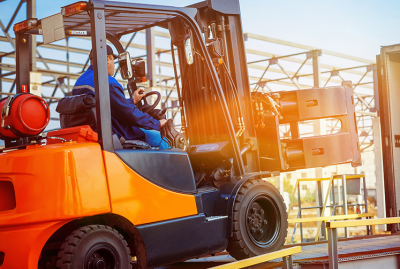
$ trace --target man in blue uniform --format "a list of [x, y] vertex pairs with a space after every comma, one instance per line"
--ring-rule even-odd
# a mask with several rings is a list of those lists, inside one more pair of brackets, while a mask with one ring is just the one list
[[[110, 98], [111, 111], [112, 127], [114, 133], [127, 140], [141, 140], [147, 142], [150, 146], [162, 149], [168, 148], [168, 143], [161, 139], [160, 128], [164, 126], [167, 120], [163, 119], [159, 121], [150, 116], [150, 115], [139, 110], [135, 105], [142, 100], [145, 94], [137, 90], [134, 93], [133, 99], [126, 99], [122, 85], [113, 77], [115, 71], [114, 60], [119, 56], [114, 55], [111, 47], [107, 44], [107, 61]], [[92, 62], [86, 72], [83, 73], [76, 82], [73, 88], [72, 95], [89, 94], [95, 95], [94, 82], [94, 74]]]

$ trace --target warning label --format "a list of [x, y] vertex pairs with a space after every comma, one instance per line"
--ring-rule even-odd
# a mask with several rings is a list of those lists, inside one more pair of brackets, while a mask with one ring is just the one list
[[69, 33], [71, 35], [87, 35], [87, 31], [80, 31], [70, 30]]

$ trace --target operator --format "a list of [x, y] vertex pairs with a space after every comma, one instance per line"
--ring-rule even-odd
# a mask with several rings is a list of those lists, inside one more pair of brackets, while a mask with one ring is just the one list
[[[160, 129], [166, 124], [167, 120], [163, 119], [159, 121], [150, 116], [150, 115], [139, 110], [136, 106], [142, 99], [146, 93], [138, 90], [134, 92], [132, 99], [126, 99], [122, 85], [113, 77], [115, 71], [114, 60], [120, 56], [114, 55], [112, 48], [107, 44], [107, 61], [111, 111], [112, 127], [113, 131], [118, 137], [122, 137], [127, 140], [139, 140], [147, 142], [151, 147], [158, 147], [161, 149], [169, 148], [168, 143], [163, 140], [160, 134]], [[73, 88], [72, 95], [90, 94], [95, 95], [94, 80], [94, 74], [92, 62], [92, 51], [89, 56], [91, 65], [89, 67], [77, 80]]]

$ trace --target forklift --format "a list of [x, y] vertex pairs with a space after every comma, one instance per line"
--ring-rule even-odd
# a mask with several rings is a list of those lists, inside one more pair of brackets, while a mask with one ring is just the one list
[[[86, 268], [149, 268], [162, 266], [226, 250], [235, 258], [239, 260], [279, 250], [285, 243], [288, 225], [288, 213], [278, 188], [266, 180], [282, 172], [345, 163], [361, 165], [353, 95], [351, 85], [277, 92], [251, 92], [248, 73], [239, 4], [237, 0], [207, 0], [183, 8], [122, 2], [91, 0], [82, 1], [63, 7], [59, 13], [44, 19], [29, 19], [14, 25], [16, 40], [16, 74], [17, 96], [1, 101], [3, 122], [0, 131], [5, 147], [0, 153], [0, 267], [5, 269], [18, 268]], [[106, 59], [106, 41], [110, 42], [118, 50], [122, 77], [127, 80], [130, 94], [142, 75], [143, 64], [135, 62], [120, 44], [120, 37], [157, 26], [169, 30], [171, 38], [171, 50], [180, 109], [183, 135], [170, 126], [163, 132], [170, 145], [169, 149], [150, 148], [142, 141], [124, 141], [112, 134], [110, 100]], [[95, 116], [95, 127], [63, 125], [61, 129], [43, 135], [42, 129], [35, 133], [22, 131], [6, 120], [13, 116], [19, 117], [12, 107], [23, 103], [16, 100], [30, 96], [29, 55], [30, 35], [42, 35], [45, 44], [70, 36], [87, 36], [91, 38], [95, 96], [90, 107]], [[303, 137], [299, 130], [299, 122], [323, 119], [336, 118], [342, 129], [337, 133], [320, 136]], [[44, 107], [28, 113], [35, 119], [42, 118], [46, 121], [48, 108]], [[282, 124], [290, 124], [290, 137], [281, 138], [279, 129]], [[64, 116], [84, 117], [78, 113], [64, 111]], [[157, 102], [146, 106], [148, 112], [156, 108]], [[77, 134], [70, 134], [71, 127]]]

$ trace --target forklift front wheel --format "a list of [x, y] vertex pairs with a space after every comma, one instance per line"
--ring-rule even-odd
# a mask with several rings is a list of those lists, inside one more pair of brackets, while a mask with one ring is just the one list
[[238, 260], [260, 255], [278, 250], [284, 245], [288, 226], [286, 207], [279, 192], [271, 183], [258, 179], [254, 179], [247, 182], [240, 188], [235, 200], [233, 216], [233, 236], [229, 241], [227, 249], [231, 256]]
[[57, 268], [84, 269], [95, 269], [102, 268], [123, 269], [130, 268], [130, 263], [132, 259], [130, 254], [130, 250], [127, 243], [121, 234], [111, 227], [102, 225], [89, 225], [80, 228], [72, 232], [65, 240], [58, 255]]

